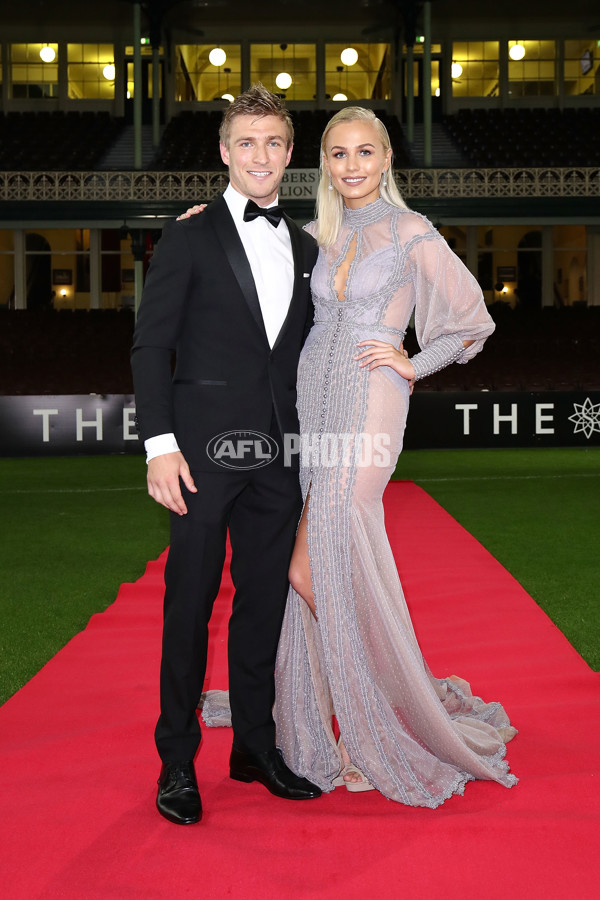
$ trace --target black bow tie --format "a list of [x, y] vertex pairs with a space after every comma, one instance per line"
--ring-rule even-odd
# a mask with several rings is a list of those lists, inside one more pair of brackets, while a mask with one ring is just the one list
[[258, 206], [254, 201], [248, 200], [245, 208], [244, 217], [244, 221], [251, 221], [261, 216], [265, 217], [274, 227], [278, 227], [284, 212], [282, 208], [278, 206], [270, 207], [266, 208]]

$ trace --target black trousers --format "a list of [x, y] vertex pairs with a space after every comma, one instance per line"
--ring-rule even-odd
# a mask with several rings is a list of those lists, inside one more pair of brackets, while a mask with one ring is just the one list
[[216, 473], [192, 472], [198, 493], [190, 493], [181, 485], [189, 512], [184, 517], [171, 513], [171, 542], [165, 573], [164, 619], [160, 684], [161, 713], [155, 731], [156, 746], [163, 762], [193, 759], [199, 745], [201, 734], [196, 710], [205, 678], [208, 644], [208, 623], [220, 584], [225, 556], [227, 527], [232, 545], [231, 573], [235, 589], [228, 641], [229, 684], [234, 744], [250, 752], [261, 752], [275, 746], [275, 727], [272, 715], [275, 659], [288, 588], [288, 569], [301, 510], [301, 497], [297, 473], [284, 466], [281, 453], [276, 461], [262, 468], [247, 471], [225, 470]]

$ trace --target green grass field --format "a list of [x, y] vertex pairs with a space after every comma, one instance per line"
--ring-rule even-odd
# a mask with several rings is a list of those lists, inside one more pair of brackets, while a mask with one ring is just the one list
[[[0, 492], [4, 536], [0, 544], [2, 575], [0, 595], [0, 703], [17, 690], [76, 633], [84, 628], [93, 613], [103, 610], [115, 599], [120, 583], [140, 578], [147, 560], [156, 557], [168, 543], [168, 516], [145, 493], [145, 464], [142, 457], [112, 457], [0, 460]], [[395, 477], [416, 481], [488, 548], [542, 606], [593, 668], [600, 669], [600, 615], [598, 604], [600, 525], [600, 449], [535, 450], [475, 451], [408, 451], [402, 455]]]

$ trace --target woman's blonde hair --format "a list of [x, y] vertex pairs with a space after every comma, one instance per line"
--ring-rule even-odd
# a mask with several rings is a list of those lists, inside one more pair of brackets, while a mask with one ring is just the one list
[[[385, 126], [370, 109], [359, 107], [347, 107], [342, 109], [331, 118], [322, 135], [320, 151], [320, 175], [317, 193], [316, 212], [318, 223], [317, 241], [320, 246], [329, 246], [337, 240], [342, 223], [344, 205], [342, 195], [334, 188], [329, 190], [329, 176], [324, 164], [327, 138], [331, 129], [337, 125], [354, 121], [364, 121], [373, 125], [382, 143], [385, 152], [391, 149], [390, 137]], [[404, 209], [408, 208], [395, 184], [391, 162], [386, 174], [386, 184], [380, 183], [380, 196], [391, 205]]]

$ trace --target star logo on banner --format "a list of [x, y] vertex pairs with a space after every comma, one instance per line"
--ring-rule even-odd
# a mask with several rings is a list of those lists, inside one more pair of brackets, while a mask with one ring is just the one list
[[576, 412], [567, 418], [575, 424], [574, 432], [575, 434], [583, 432], [588, 440], [595, 431], [600, 432], [600, 403], [596, 404], [592, 403], [588, 396], [582, 404], [573, 403]]

